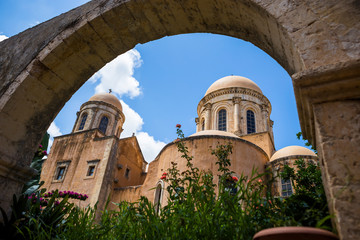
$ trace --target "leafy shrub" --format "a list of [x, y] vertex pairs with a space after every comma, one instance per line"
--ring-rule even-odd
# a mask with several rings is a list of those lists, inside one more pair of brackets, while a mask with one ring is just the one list
[[[19, 233], [29, 239], [152, 239], [251, 239], [255, 233], [263, 229], [272, 227], [301, 225], [318, 227], [328, 218], [321, 191], [318, 172], [312, 170], [315, 168], [311, 165], [309, 169], [300, 165], [297, 172], [287, 167], [283, 177], [288, 177], [298, 182], [295, 194], [287, 199], [276, 198], [272, 197], [270, 186], [263, 183], [264, 174], [258, 174], [254, 169], [250, 177], [242, 175], [237, 179], [229, 169], [231, 165], [229, 156], [232, 152], [232, 144], [218, 145], [215, 149], [211, 149], [211, 154], [216, 155], [219, 173], [219, 182], [217, 191], [212, 172], [202, 171], [195, 167], [192, 162], [193, 158], [189, 154], [180, 125], [177, 125], [177, 133], [179, 137], [176, 142], [178, 149], [186, 162], [187, 169], [181, 172], [177, 167], [176, 163], [172, 162], [170, 167], [161, 177], [167, 184], [168, 204], [158, 213], [152, 203], [146, 197], [141, 197], [138, 202], [134, 203], [123, 202], [115, 204], [119, 207], [116, 211], [105, 209], [100, 216], [96, 214], [96, 208], [77, 209], [67, 202], [68, 195], [62, 202], [62, 206], [49, 203], [47, 213], [43, 215], [41, 210], [32, 210], [35, 214], [29, 214], [21, 228], [17, 222], [12, 225], [17, 227]], [[298, 211], [305, 216], [297, 216]]]

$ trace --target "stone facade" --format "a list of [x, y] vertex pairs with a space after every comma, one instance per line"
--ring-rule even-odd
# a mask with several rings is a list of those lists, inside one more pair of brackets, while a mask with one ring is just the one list
[[[12, 193], [20, 193], [21, 186], [32, 172], [29, 166], [33, 153], [45, 132], [56, 115], [76, 90], [93, 74], [116, 56], [129, 50], [139, 43], [144, 43], [167, 36], [184, 33], [205, 32], [227, 35], [250, 41], [278, 61], [292, 77], [302, 131], [305, 137], [318, 146], [320, 159], [330, 201], [340, 203], [332, 205], [331, 211], [339, 216], [335, 222], [341, 239], [349, 239], [360, 234], [358, 214], [347, 214], [359, 208], [359, 201], [352, 201], [352, 195], [345, 192], [346, 197], [341, 197], [336, 193], [339, 186], [332, 184], [339, 176], [330, 174], [333, 168], [338, 168], [338, 161], [350, 165], [360, 159], [359, 142], [354, 133], [359, 132], [359, 124], [353, 123], [346, 124], [347, 130], [339, 130], [341, 134], [332, 137], [331, 144], [328, 140], [330, 126], [324, 123], [327, 118], [324, 113], [333, 110], [333, 104], [348, 106], [348, 101], [353, 101], [358, 107], [360, 96], [359, 86], [360, 78], [360, 8], [357, 0], [331, 1], [315, 0], [294, 1], [272, 0], [215, 0], [210, 2], [194, 0], [185, 1], [167, 0], [137, 1], [93, 0], [77, 8], [27, 30], [0, 43], [0, 168], [1, 188], [2, 192], [11, 189], [11, 193], [0, 195], [0, 205], [9, 212]], [[342, 187], [351, 186], [351, 192], [358, 192], [360, 188], [355, 175], [351, 175]], [[346, 107], [346, 122], [356, 118], [357, 112]], [[336, 143], [342, 142], [345, 147], [340, 149]], [[349, 134], [343, 139], [343, 132]], [[323, 125], [329, 129], [319, 128]], [[348, 156], [349, 151], [354, 155]]]
[[[113, 195], [112, 189], [143, 184], [145, 177], [146, 164], [135, 136], [134, 137], [119, 139], [122, 125], [125, 120], [119, 100], [114, 96], [110, 94], [98, 94], [93, 96], [90, 100], [82, 105], [79, 113], [72, 133], [55, 138], [48, 159], [44, 162], [40, 180], [45, 182], [43, 187], [50, 191], [57, 189], [61, 191], [73, 191], [86, 194], [90, 197], [85, 202], [79, 202], [80, 206], [95, 205], [97, 202], [99, 209], [103, 209], [105, 203], [108, 197]], [[105, 115], [108, 119], [107, 126], [105, 131], [101, 131], [101, 120]], [[81, 127], [80, 127], [82, 119], [85, 119]], [[83, 118], [86, 113], [87, 117]]]

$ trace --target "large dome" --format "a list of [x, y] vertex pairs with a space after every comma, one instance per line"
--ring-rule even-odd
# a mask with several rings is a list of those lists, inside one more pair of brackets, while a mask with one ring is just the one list
[[121, 112], [122, 110], [122, 106], [118, 98], [112, 94], [108, 93], [98, 93], [100, 94], [96, 94], [89, 99], [89, 101], [98, 101], [107, 103], [112, 105], [119, 109]]
[[244, 77], [238, 76], [228, 76], [220, 79], [214, 82], [208, 89], [205, 94], [206, 95], [217, 90], [227, 88], [238, 87], [251, 89], [260, 93], [262, 93], [261, 89], [259, 87], [256, 83], [249, 79]]
[[289, 147], [285, 147], [279, 150], [274, 153], [270, 160], [271, 161], [282, 158], [286, 157], [295, 156], [308, 156], [317, 157], [317, 155], [311, 150], [307, 148], [299, 146], [287, 146]]

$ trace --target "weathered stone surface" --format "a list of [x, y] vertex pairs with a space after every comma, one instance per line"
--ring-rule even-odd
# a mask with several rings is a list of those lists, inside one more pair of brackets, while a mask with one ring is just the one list
[[339, 234], [341, 239], [356, 239], [360, 234], [360, 179], [359, 175], [360, 169], [360, 153], [359, 149], [360, 143], [360, 100], [349, 100], [345, 101], [341, 101], [321, 103], [314, 105], [314, 111], [317, 135], [317, 144], [322, 166], [324, 183], [326, 184], [327, 195], [330, 206], [330, 210], [336, 215], [336, 220]]
[[[94, 0], [10, 38], [0, 42], [0, 115], [1, 119], [0, 140], [0, 166], [9, 170], [13, 166], [24, 166], [29, 164], [34, 150], [53, 119], [73, 93], [94, 73], [116, 56], [132, 48], [137, 44], [172, 35], [184, 33], [203, 32], [222, 34], [243, 39], [251, 42], [266, 52], [281, 64], [289, 74], [294, 74], [294, 86], [303, 134], [314, 143], [323, 144], [314, 122], [315, 116], [314, 105], [331, 101], [341, 101], [345, 99], [359, 99], [359, 79], [360, 43], [360, 6], [357, 0], [330, 1], [314, 0], [294, 1], [272, 0], [189, 0], [185, 1], [171, 0]], [[342, 156], [332, 155], [323, 159], [335, 161]], [[348, 138], [342, 138], [343, 144], [352, 141]], [[338, 210], [346, 205], [334, 205]], [[358, 146], [354, 146], [354, 153], [359, 152]], [[324, 145], [324, 150], [321, 154], [325, 154], [328, 148]], [[349, 239], [346, 234], [342, 234], [343, 239]], [[339, 221], [338, 230], [344, 224]], [[35, 98], [41, 96], [41, 103]], [[351, 72], [352, 76], [348, 76], [346, 72]], [[352, 208], [359, 205], [354, 202]], [[1, 176], [7, 178], [6, 174]]]

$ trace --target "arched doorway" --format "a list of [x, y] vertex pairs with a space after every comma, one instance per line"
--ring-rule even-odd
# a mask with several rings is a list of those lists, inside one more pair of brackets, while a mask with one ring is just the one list
[[[199, 32], [218, 33], [250, 41], [273, 57], [292, 75], [303, 134], [313, 143], [317, 145], [323, 164], [324, 177], [332, 209], [342, 221], [337, 223], [341, 237], [359, 233], [351, 222], [360, 222], [359, 217], [348, 217], [354, 209], [360, 209], [358, 195], [352, 193], [359, 191], [357, 174], [359, 154], [358, 118], [360, 109], [359, 98], [360, 54], [359, 49], [360, 15], [359, 7], [350, 0], [332, 4], [326, 1], [307, 1], [281, 4], [275, 1], [243, 1], [219, 0], [210, 2], [192, 0], [181, 2], [173, 0], [155, 1], [103, 1], [99, 0], [90, 2], [0, 43], [1, 80], [0, 91], [0, 151], [1, 155], [0, 162], [1, 190], [10, 189], [0, 200], [2, 206], [8, 209], [12, 193], [19, 191], [21, 184], [32, 171], [28, 166], [33, 150], [57, 113], [71, 96], [90, 76], [115, 57], [136, 45], [166, 36], [184, 33]], [[339, 195], [339, 190], [344, 188], [348, 190]], [[339, 121], [346, 122], [339, 127]]]

